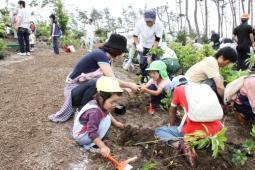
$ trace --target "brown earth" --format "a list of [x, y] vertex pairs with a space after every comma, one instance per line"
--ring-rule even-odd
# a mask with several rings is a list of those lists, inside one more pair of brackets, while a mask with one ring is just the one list
[[[61, 106], [64, 100], [63, 91], [63, 83], [67, 74], [73, 67], [80, 57], [85, 54], [85, 50], [79, 50], [73, 54], [67, 54], [63, 53], [59, 56], [54, 56], [48, 46], [43, 46], [38, 48], [31, 57], [20, 57], [13, 54], [0, 63], [0, 130], [0, 169], [6, 170], [19, 169], [76, 169], [74, 170], [114, 169], [113, 165], [97, 154], [84, 152], [72, 139], [71, 134], [73, 119], [65, 123], [53, 123], [48, 121], [47, 116], [57, 111]], [[141, 169], [145, 163], [157, 163], [156, 169], [191, 169], [182, 154], [162, 143], [134, 145], [140, 142], [155, 140], [153, 134], [153, 129], [163, 124], [167, 117], [167, 113], [156, 113], [155, 117], [146, 113], [145, 106], [148, 100], [146, 96], [132, 97], [126, 94], [120, 102], [128, 107], [125, 115], [116, 115], [116, 118], [125, 123], [126, 127], [123, 131], [112, 127], [104, 140], [111, 150], [115, 157], [124, 160], [130, 157], [138, 156], [138, 161], [132, 163], [135, 169]], [[231, 160], [233, 150], [239, 147], [241, 142], [249, 137], [250, 126], [242, 126], [236, 123], [232, 115], [228, 115], [224, 125], [228, 128], [227, 134], [228, 140], [225, 151], [221, 151], [218, 158], [214, 160], [211, 156], [212, 153], [208, 150], [198, 151], [199, 159], [199, 165], [197, 169], [255, 169], [255, 161], [254, 157], [250, 157], [245, 166], [239, 167], [234, 165]], [[128, 73], [115, 65], [120, 65], [119, 61], [114, 62], [115, 68], [116, 76], [125, 80], [137, 81], [138, 79], [134, 73]]]

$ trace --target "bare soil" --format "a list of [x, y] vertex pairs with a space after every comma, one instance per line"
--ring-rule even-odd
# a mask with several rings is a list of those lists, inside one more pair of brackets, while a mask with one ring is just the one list
[[[13, 54], [0, 62], [0, 130], [0, 169], [7, 170], [17, 169], [21, 170], [34, 169], [70, 169], [79, 170], [114, 169], [113, 165], [98, 154], [85, 152], [72, 139], [71, 134], [73, 119], [65, 123], [53, 123], [48, 121], [47, 116], [58, 111], [64, 101], [63, 88], [65, 77], [78, 61], [86, 52], [83, 50], [79, 50], [75, 53], [71, 54], [62, 53], [58, 56], [54, 56], [51, 49], [45, 45], [40, 47], [29, 57], [20, 57]], [[131, 163], [135, 169], [141, 169], [145, 163], [157, 163], [156, 169], [177, 169], [182, 170], [191, 169], [182, 154], [163, 143], [151, 144], [144, 144], [136, 145], [137, 143], [156, 140], [154, 138], [154, 128], [163, 125], [167, 117], [166, 113], [160, 112], [153, 116], [147, 114], [145, 108], [149, 98], [145, 96], [136, 97], [125, 94], [120, 102], [128, 107], [126, 115], [116, 115], [117, 119], [125, 123], [125, 130], [119, 130], [112, 126], [104, 140], [109, 147], [116, 158], [123, 160], [134, 156], [138, 156], [138, 161]], [[221, 151], [218, 158], [214, 160], [211, 156], [211, 149], [199, 151], [198, 169], [255, 169], [255, 157], [250, 157], [245, 166], [236, 166], [231, 162], [233, 149], [240, 147], [240, 143], [249, 137], [250, 125], [242, 126], [237, 123], [232, 115], [228, 115], [224, 125], [228, 128], [227, 134], [228, 140], [225, 151]], [[133, 73], [129, 73], [121, 69], [121, 61], [115, 61], [114, 66], [117, 77], [129, 81], [137, 81], [138, 77]]]

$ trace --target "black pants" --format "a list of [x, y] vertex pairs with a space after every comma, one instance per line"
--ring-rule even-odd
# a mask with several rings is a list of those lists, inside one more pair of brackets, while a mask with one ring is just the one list
[[85, 82], [84, 82], [78, 86], [74, 88], [71, 92], [72, 100], [72, 105], [73, 107], [77, 107], [81, 108], [85, 105], [91, 100], [93, 99], [93, 97], [96, 93], [97, 92], [96, 87], [96, 80], [89, 80]]
[[53, 46], [54, 52], [55, 54], [59, 54], [59, 48], [58, 41], [58, 37], [54, 36], [53, 39]]
[[146, 69], [148, 65], [147, 57], [144, 57], [148, 55], [150, 49], [148, 48], [143, 48], [143, 53], [140, 53], [139, 51], [140, 58], [140, 62], [139, 67], [140, 65], [141, 74], [143, 77], [147, 76], [147, 72]]
[[237, 70], [245, 70], [249, 67], [248, 66], [245, 62], [246, 59], [249, 58], [248, 53], [250, 52], [250, 48], [249, 47], [243, 48], [237, 47], [238, 58], [237, 61]]
[[18, 30], [18, 40], [20, 47], [20, 51], [21, 53], [25, 53], [30, 52], [29, 37], [29, 32], [27, 28], [25, 28], [19, 27]]

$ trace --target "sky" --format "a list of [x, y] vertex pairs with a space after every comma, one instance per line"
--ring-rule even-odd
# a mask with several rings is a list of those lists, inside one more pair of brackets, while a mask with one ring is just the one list
[[[143, 9], [146, 5], [148, 10], [148, 8], [153, 8], [164, 5], [165, 5], [167, 2], [170, 9], [170, 11], [177, 13], [178, 9], [178, 7], [176, 4], [176, 0], [63, 0], [65, 7], [68, 11], [70, 13], [71, 13], [77, 9], [89, 11], [87, 12], [89, 13], [91, 9], [95, 8], [99, 10], [106, 8], [106, 7], [110, 9], [111, 14], [115, 17], [117, 17], [121, 15], [122, 9], [126, 7], [130, 4], [132, 4], [133, 8], [138, 10], [139, 8]], [[217, 18], [216, 7], [214, 3], [210, 0], [208, 0], [209, 23], [209, 30], [217, 30]], [[193, 17], [194, 1], [189, 1], [189, 14], [193, 29], [194, 27], [195, 29]], [[41, 15], [47, 18], [52, 11], [49, 10], [51, 9], [47, 9], [41, 10], [39, 7], [35, 10]], [[225, 36], [231, 36], [232, 32], [232, 30], [231, 23], [227, 24], [224, 24], [227, 26], [223, 29], [226, 30], [225, 32]], [[201, 15], [201, 10], [198, 10], [199, 24], [201, 28], [202, 26]], [[6, 0], [0, 0], [0, 8], [2, 8], [6, 5]], [[230, 16], [231, 14], [230, 9], [228, 9], [223, 12], [225, 12], [227, 17], [231, 18]], [[17, 0], [9, 0], [9, 4], [13, 3], [14, 4], [15, 4], [19, 1]], [[185, 8], [184, 4], [185, 4], [183, 0], [183, 12]], [[25, 1], [29, 3], [32, 0], [27, 0]]]

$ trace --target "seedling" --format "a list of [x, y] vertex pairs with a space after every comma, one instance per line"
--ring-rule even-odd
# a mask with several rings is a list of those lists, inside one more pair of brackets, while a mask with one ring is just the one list
[[160, 106], [162, 110], [169, 111], [171, 104], [171, 92], [172, 91], [168, 90], [166, 92], [165, 98], [162, 99], [161, 102]]
[[208, 148], [211, 144], [213, 153], [212, 155], [214, 159], [217, 158], [219, 150], [219, 149], [224, 150], [225, 148], [225, 143], [227, 140], [225, 133], [227, 129], [228, 128], [223, 128], [223, 129], [213, 136], [209, 136], [203, 131], [197, 131], [192, 134], [186, 135], [184, 137], [185, 140], [191, 148], [195, 148], [199, 149]]
[[248, 64], [248, 67], [251, 68], [255, 66], [255, 53], [250, 53], [249, 55], [250, 57], [249, 58], [245, 60], [246, 64]]
[[160, 57], [164, 55], [164, 50], [160, 48], [151, 48], [149, 52], [149, 55], [156, 56], [156, 57]]

